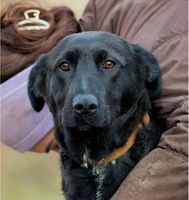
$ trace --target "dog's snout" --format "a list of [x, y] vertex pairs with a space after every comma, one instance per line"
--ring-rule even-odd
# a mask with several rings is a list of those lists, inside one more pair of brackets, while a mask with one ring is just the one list
[[93, 114], [97, 111], [98, 107], [98, 101], [96, 97], [92, 95], [78, 95], [74, 97], [73, 102], [73, 108], [76, 113], [82, 115], [86, 115]]

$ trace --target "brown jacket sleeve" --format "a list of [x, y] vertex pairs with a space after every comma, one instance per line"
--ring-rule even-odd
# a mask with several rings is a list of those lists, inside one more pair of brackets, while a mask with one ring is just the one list
[[108, 1], [104, 0], [90, 0], [88, 5], [80, 21], [83, 31], [94, 30], [100, 30], [112, 32], [125, 38], [129, 41], [143, 46], [153, 52], [160, 64], [162, 74], [163, 82], [162, 94], [160, 98], [154, 102], [157, 109], [159, 118], [163, 119], [166, 125], [167, 131], [162, 136], [158, 147], [150, 153], [142, 160], [138, 164], [127, 177], [111, 200], [123, 200], [127, 199], [132, 200], [186, 200], [188, 195], [187, 184], [187, 170], [188, 140], [187, 136], [188, 122], [188, 77], [187, 64], [188, 60], [187, 37], [188, 32], [187, 27], [187, 0], [160, 0], [156, 1], [140, 0], [112, 0]]
[[82, 31], [101, 31], [104, 26], [104, 21], [106, 21], [108, 14], [114, 7], [118, 4], [119, 0], [111, 0], [107, 1], [103, 0], [102, 1], [98, 0], [89, 0], [88, 4], [87, 4], [83, 14], [79, 21]]

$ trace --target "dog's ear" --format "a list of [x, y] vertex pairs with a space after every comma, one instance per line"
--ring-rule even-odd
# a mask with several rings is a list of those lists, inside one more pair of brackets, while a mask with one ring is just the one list
[[29, 76], [28, 89], [28, 93], [30, 100], [31, 103], [34, 110], [39, 112], [40, 111], [41, 111], [45, 103], [44, 96], [45, 98], [45, 88], [47, 69], [47, 63], [46, 65], [47, 59], [47, 55], [42, 55], [32, 69]]
[[134, 51], [135, 57], [139, 70], [140, 73], [144, 80], [149, 93], [151, 99], [153, 99], [157, 98], [160, 94], [161, 93], [162, 81], [161, 77], [160, 68], [158, 62], [151, 52], [149, 52], [143, 48], [139, 46], [134, 44], [135, 45], [132, 45]]

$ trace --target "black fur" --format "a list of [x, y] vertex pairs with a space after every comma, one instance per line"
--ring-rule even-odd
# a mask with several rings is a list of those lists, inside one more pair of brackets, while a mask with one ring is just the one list
[[[46, 101], [49, 106], [54, 118], [57, 140], [63, 150], [61, 156], [63, 188], [66, 200], [108, 200], [116, 190], [124, 179], [139, 160], [143, 157], [157, 145], [161, 134], [161, 128], [154, 117], [150, 100], [156, 98], [160, 95], [161, 87], [161, 81], [160, 70], [157, 61], [151, 53], [139, 46], [131, 44], [120, 38], [112, 34], [103, 32], [86, 32], [71, 35], [67, 37], [55, 48], [50, 53], [43, 56], [38, 62], [32, 70], [30, 75], [28, 89], [29, 96], [33, 107], [36, 111], [40, 111]], [[150, 113], [151, 123], [139, 132], [136, 144], [130, 149], [128, 153], [117, 159], [115, 164], [109, 164], [106, 166], [94, 169], [93, 164], [104, 158], [108, 154], [123, 144], [131, 133], [141, 121], [145, 112]], [[94, 114], [90, 115], [79, 115], [74, 109], [73, 102], [75, 97], [79, 98], [78, 94], [95, 99], [97, 108]], [[111, 60], [115, 66], [109, 70], [104, 68], [106, 60]], [[70, 66], [69, 70], [63, 71], [61, 67], [65, 62]], [[86, 160], [89, 168], [82, 166]]]

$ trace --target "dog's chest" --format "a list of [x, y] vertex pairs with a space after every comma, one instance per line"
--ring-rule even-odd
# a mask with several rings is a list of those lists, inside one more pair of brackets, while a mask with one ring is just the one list
[[[94, 166], [92, 169], [92, 173], [96, 183], [97, 183], [96, 198], [96, 200], [103, 200], [103, 187], [104, 183], [107, 173], [107, 171], [106, 166], [102, 166], [96, 167]], [[87, 149], [86, 147], [85, 152], [83, 155], [83, 165], [82, 163], [81, 167], [89, 168], [88, 167], [89, 154]]]
[[93, 175], [95, 178], [95, 180], [97, 184], [96, 199], [97, 200], [103, 200], [103, 187], [104, 181], [106, 177], [107, 173], [106, 167], [102, 166], [103, 167], [93, 167], [92, 171]]

